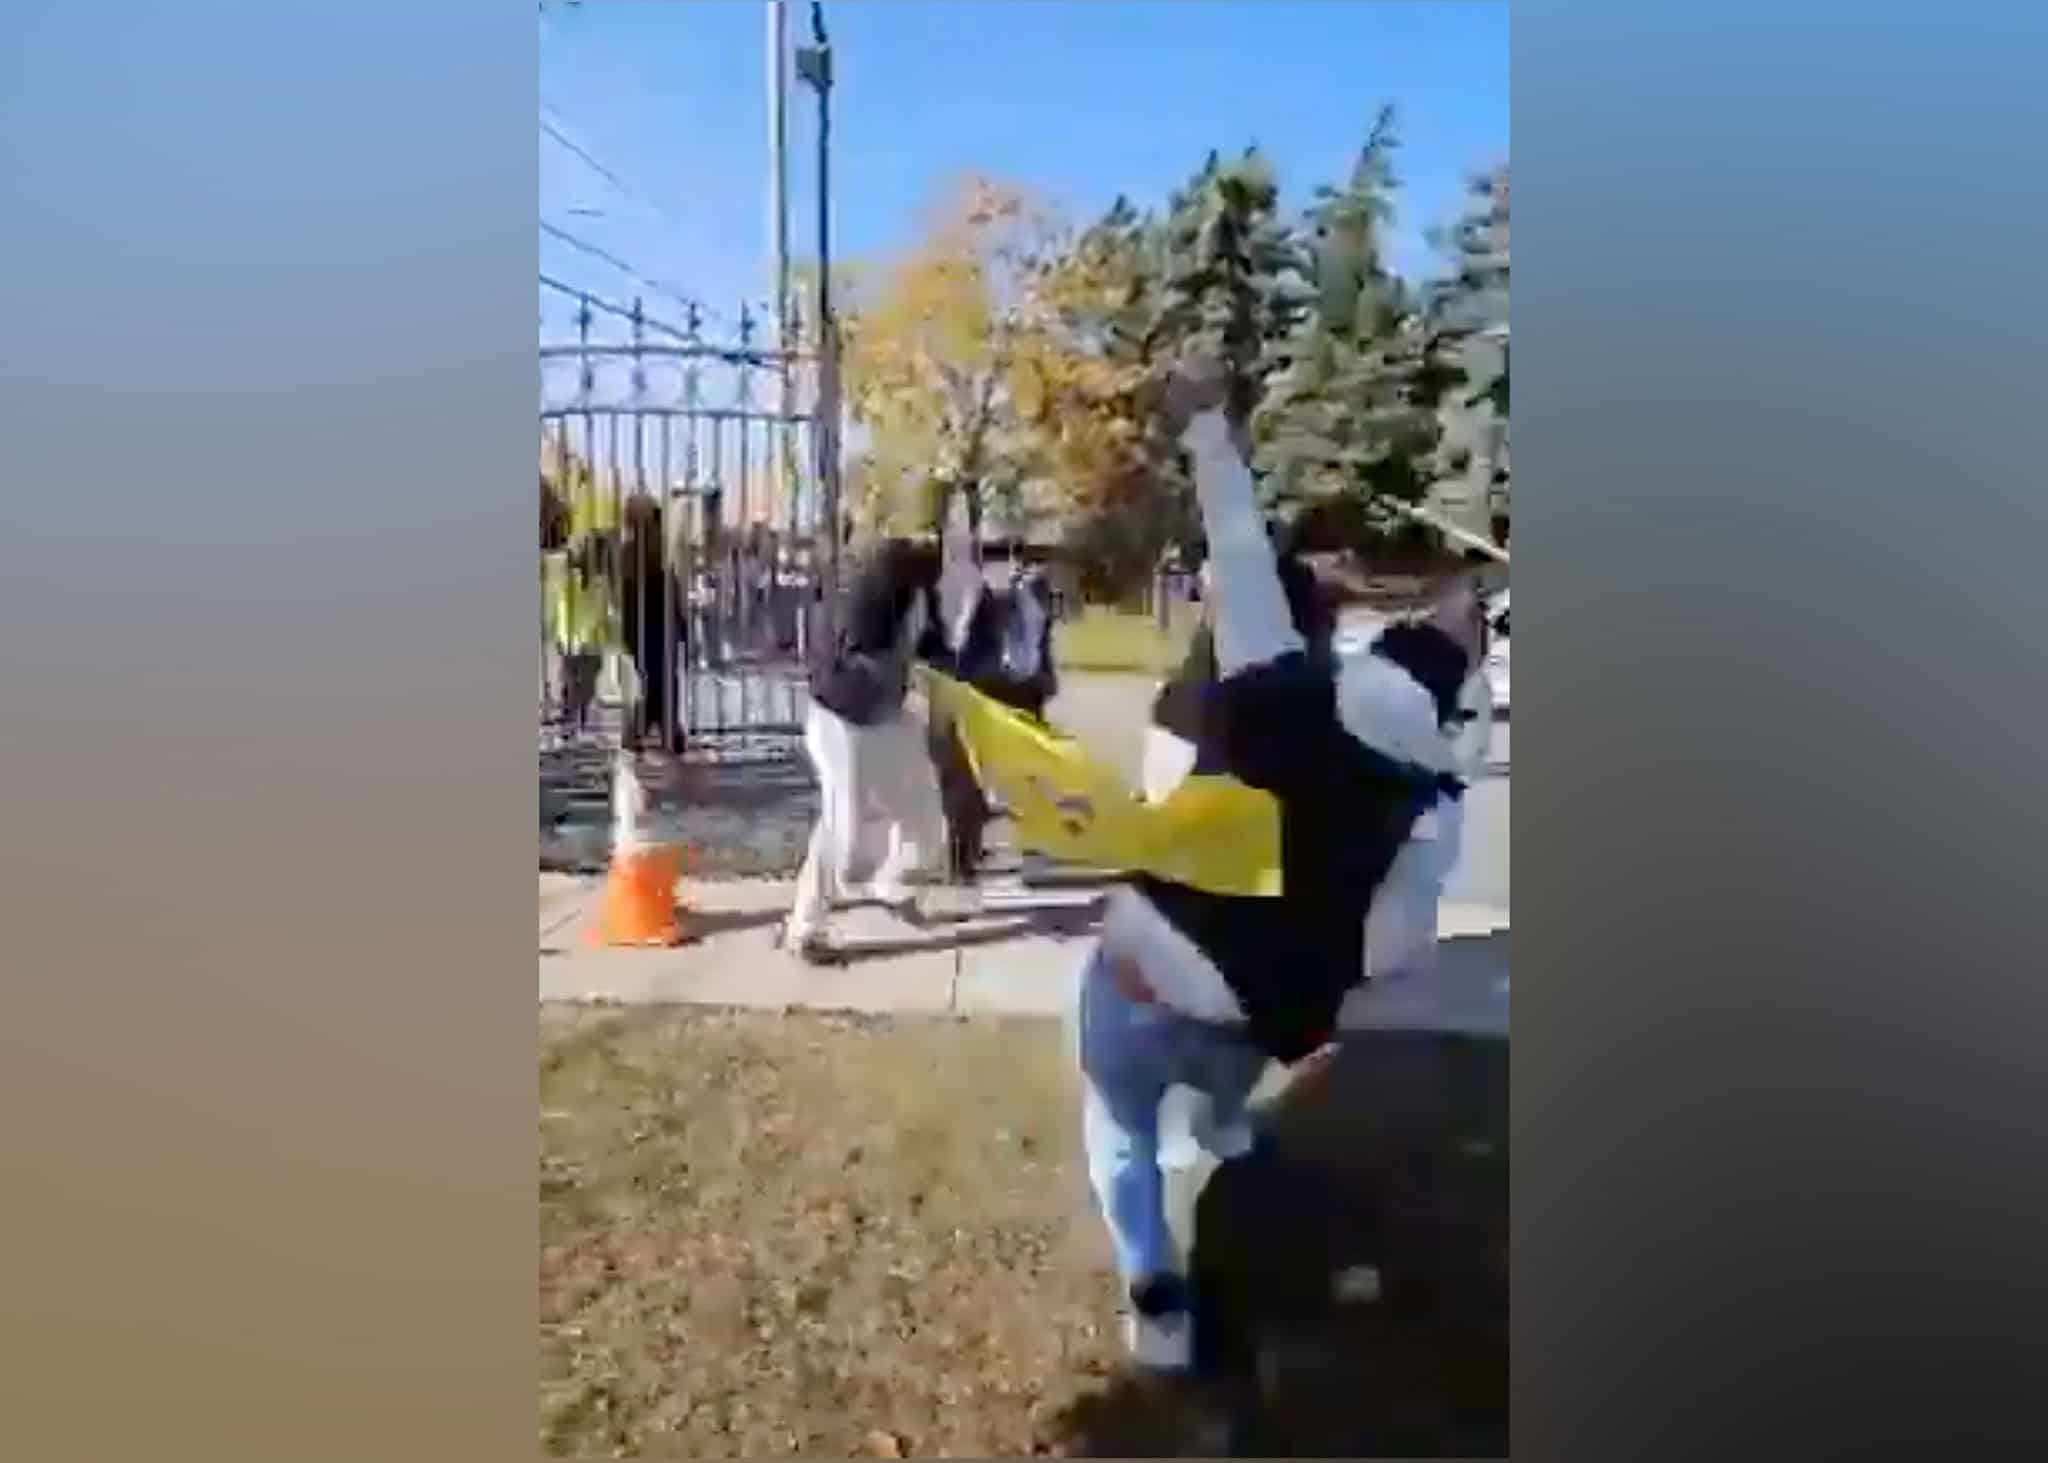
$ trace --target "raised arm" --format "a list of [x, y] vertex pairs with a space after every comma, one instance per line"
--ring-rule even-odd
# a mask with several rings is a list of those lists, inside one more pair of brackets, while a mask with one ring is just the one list
[[954, 490], [949, 501], [941, 542], [941, 567], [938, 586], [939, 618], [949, 647], [956, 656], [963, 651], [967, 630], [986, 584], [974, 557], [973, 535], [965, 490]]
[[1310, 648], [1296, 625], [1276, 551], [1257, 508], [1250, 471], [1222, 410], [1222, 377], [1211, 367], [1197, 366], [1175, 377], [1165, 397], [1166, 419], [1190, 454], [1209, 551], [1209, 616], [1217, 681], [1202, 695], [1201, 733], [1210, 750], [1232, 774], [1252, 785], [1276, 791], [1313, 785], [1328, 772], [1325, 746], [1335, 724], [1332, 680], [1303, 653]]
[[1169, 387], [1168, 413], [1185, 421], [1178, 436], [1190, 455], [1210, 559], [1214, 633], [1218, 670], [1224, 678], [1306, 648], [1294, 627], [1273, 547], [1257, 507], [1250, 470], [1239, 450], [1221, 408], [1220, 378], [1216, 374], [1189, 374]]

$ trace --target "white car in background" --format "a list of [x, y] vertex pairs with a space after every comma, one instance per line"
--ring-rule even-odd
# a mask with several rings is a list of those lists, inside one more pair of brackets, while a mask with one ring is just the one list
[[1494, 708], [1497, 713], [1508, 713], [1510, 708], [1510, 676], [1509, 591], [1503, 590], [1487, 604], [1490, 637], [1485, 669]]
[[[1490, 631], [1488, 653], [1483, 667], [1495, 713], [1508, 713], [1510, 706], [1509, 590], [1502, 590], [1487, 599], [1486, 612]], [[1340, 654], [1364, 651], [1389, 622], [1387, 617], [1371, 611], [1353, 610], [1345, 616], [1334, 639], [1334, 648]]]

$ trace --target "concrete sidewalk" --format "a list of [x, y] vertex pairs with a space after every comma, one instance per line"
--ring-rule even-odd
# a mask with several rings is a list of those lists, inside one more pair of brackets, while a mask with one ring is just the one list
[[[539, 913], [539, 997], [541, 1001], [712, 1005], [778, 1009], [800, 1008], [875, 1013], [1058, 1015], [1068, 1009], [1099, 908], [1100, 891], [993, 886], [986, 908], [973, 918], [918, 930], [881, 909], [855, 906], [835, 913], [832, 934], [848, 955], [844, 963], [815, 968], [784, 954], [776, 945], [777, 926], [790, 904], [793, 886], [786, 880], [685, 881], [681, 891], [690, 943], [667, 950], [596, 948], [589, 937], [602, 882], [573, 876], [542, 875]], [[1348, 1029], [1421, 1020], [1477, 1030], [1505, 1024], [1508, 911], [1472, 904], [1445, 905], [1440, 931], [1457, 958], [1445, 961], [1445, 994], [1432, 981], [1418, 1006], [1416, 986], [1389, 987], [1346, 1013]], [[1457, 1009], [1439, 1018], [1427, 1015], [1446, 1000]]]

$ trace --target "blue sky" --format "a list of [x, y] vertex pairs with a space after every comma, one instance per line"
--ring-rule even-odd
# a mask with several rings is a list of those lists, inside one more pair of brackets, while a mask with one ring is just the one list
[[[972, 170], [1029, 186], [1084, 220], [1123, 192], [1141, 205], [1157, 203], [1215, 147], [1229, 152], [1255, 141], [1276, 161], [1289, 207], [1345, 173], [1380, 101], [1396, 104], [1404, 136], [1395, 265], [1410, 274], [1430, 265], [1422, 233], [1457, 207], [1463, 179], [1476, 167], [1506, 157], [1508, 144], [1508, 16], [1505, 4], [1332, 0], [838, 0], [825, 6], [837, 72], [834, 102], [835, 253], [870, 257], [913, 235], [920, 208], [949, 180]], [[628, 195], [544, 134], [540, 144], [540, 214], [661, 282], [731, 311], [739, 299], [768, 296], [768, 244], [765, 5], [755, 0], [590, 0], [545, 6], [540, 19], [541, 114], [626, 182]], [[808, 88], [791, 87], [792, 252], [809, 255], [814, 234], [813, 103]], [[543, 235], [542, 270], [620, 298], [637, 288], [610, 266]], [[794, 0], [790, 28], [807, 37], [809, 4]]]

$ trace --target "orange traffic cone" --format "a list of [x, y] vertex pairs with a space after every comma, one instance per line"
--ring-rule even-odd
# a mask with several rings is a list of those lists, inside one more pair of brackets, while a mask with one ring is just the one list
[[675, 946], [686, 939], [679, 916], [676, 888], [685, 867], [682, 847], [650, 841], [645, 830], [646, 797], [627, 752], [620, 752], [615, 771], [613, 848], [599, 920], [590, 930], [592, 943], [614, 946]]

